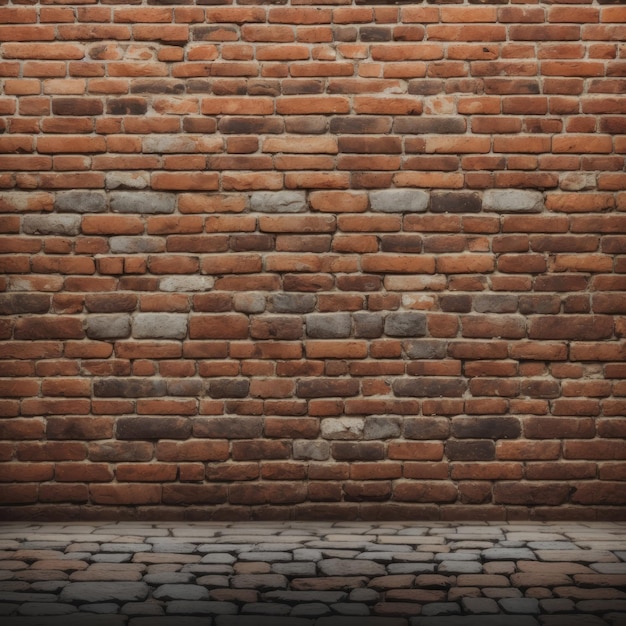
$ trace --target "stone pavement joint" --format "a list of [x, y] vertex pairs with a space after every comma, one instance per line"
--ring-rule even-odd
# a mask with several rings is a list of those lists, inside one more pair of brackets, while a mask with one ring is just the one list
[[626, 626], [626, 522], [481, 523], [250, 522], [224, 523], [103, 522], [90, 524], [0, 523], [0, 625], [5, 626]]

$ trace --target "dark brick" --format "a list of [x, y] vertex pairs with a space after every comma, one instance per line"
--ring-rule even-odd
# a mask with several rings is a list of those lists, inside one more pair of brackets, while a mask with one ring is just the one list
[[137, 97], [119, 97], [121, 98], [109, 99], [107, 102], [107, 113], [111, 115], [142, 115], [146, 113], [148, 108], [147, 101], [145, 98]]
[[570, 489], [569, 485], [561, 483], [552, 483], [544, 482], [538, 484], [519, 482], [506, 481], [495, 483], [493, 490], [494, 503], [499, 504], [506, 504], [528, 506], [536, 505], [557, 506], [565, 503], [569, 497]]
[[476, 213], [481, 211], [482, 207], [482, 201], [480, 195], [474, 192], [459, 192], [435, 192], [431, 194], [431, 206], [430, 208], [433, 213]]
[[284, 440], [269, 440], [257, 439], [252, 441], [234, 441], [232, 444], [232, 457], [234, 461], [258, 460], [277, 459], [285, 459], [291, 457], [292, 445], [290, 441]]
[[519, 420], [513, 417], [456, 417], [452, 419], [452, 428], [451, 432], [452, 436], [459, 438], [505, 439], [516, 438], [521, 435], [521, 426]]
[[134, 311], [137, 306], [137, 295], [130, 293], [108, 293], [104, 294], [88, 294], [85, 299], [85, 305], [88, 311], [92, 312], [103, 313], [125, 312]]
[[94, 380], [94, 395], [100, 397], [140, 398], [165, 396], [167, 393], [167, 385], [165, 379], [145, 378], [107, 378]]
[[460, 117], [449, 118], [441, 117], [422, 117], [418, 118], [412, 117], [397, 117], [394, 123], [394, 132], [402, 135], [407, 134], [457, 134], [466, 132], [466, 120]]
[[316, 379], [306, 379], [298, 381], [297, 386], [297, 396], [303, 398], [341, 397], [356, 396], [359, 392], [359, 381], [351, 379], [318, 378]]
[[402, 378], [394, 380], [392, 384], [392, 388], [395, 395], [401, 397], [461, 397], [467, 389], [467, 382], [461, 378], [439, 377], [428, 378], [426, 377], [419, 377], [415, 378]]
[[391, 41], [393, 37], [392, 31], [390, 27], [370, 27], [366, 26], [359, 29], [360, 37], [361, 41], [366, 42], [378, 42]]
[[567, 339], [579, 341], [605, 339], [610, 338], [613, 334], [613, 317], [598, 315], [591, 316], [577, 315], [553, 315], [531, 319], [530, 323], [529, 338], [534, 339]]
[[338, 461], [375, 461], [384, 459], [385, 455], [384, 444], [381, 442], [356, 442], [336, 441], [331, 444], [331, 454], [334, 459]]
[[183, 94], [185, 90], [185, 82], [178, 79], [154, 78], [136, 78], [131, 81], [131, 93], [167, 94], [174, 95], [179, 94]]
[[330, 123], [330, 132], [334, 134], [384, 134], [390, 132], [391, 128], [391, 122], [390, 118], [361, 116], [354, 117], [346, 116], [337, 116], [332, 119]]
[[249, 392], [250, 382], [246, 379], [224, 378], [222, 379], [212, 379], [208, 384], [207, 393], [212, 398], [245, 398]]
[[448, 441], [445, 445], [445, 453], [448, 459], [452, 461], [456, 460], [461, 461], [489, 461], [495, 459], [495, 443], [492, 441]]
[[174, 505], [209, 504], [219, 504], [227, 502], [228, 489], [225, 485], [205, 484], [201, 485], [181, 484], [173, 484], [164, 484], [162, 498], [164, 504]]
[[189, 419], [182, 417], [152, 417], [123, 417], [118, 419], [116, 429], [118, 439], [140, 440], [145, 439], [187, 439], [191, 434], [192, 424]]
[[560, 394], [560, 386], [559, 381], [547, 379], [526, 379], [522, 381], [520, 389], [521, 394], [533, 398], [557, 398]]
[[451, 295], [444, 295], [440, 296], [439, 301], [441, 310], [445, 312], [457, 312], [466, 313], [471, 311], [472, 307], [472, 296], [468, 295], [453, 294]]
[[52, 103], [52, 110], [53, 114], [63, 116], [83, 116], [102, 115], [104, 108], [102, 102], [99, 98], [87, 98], [82, 96], [80, 97], [67, 97], [53, 98]]
[[458, 496], [457, 487], [453, 484], [442, 481], [435, 481], [431, 482], [425, 481], [413, 481], [409, 482], [399, 482], [395, 485], [394, 492], [394, 499], [407, 502], [427, 502], [431, 503], [436, 502], [446, 503], [455, 502]]
[[260, 437], [263, 431], [263, 423], [261, 418], [255, 417], [229, 416], [231, 417], [216, 417], [198, 418], [193, 421], [193, 436], [220, 439], [250, 439]]
[[12, 294], [0, 294], [0, 315], [12, 315], [26, 313], [45, 313], [49, 312], [51, 297], [45, 294], [23, 293], [14, 293]]
[[380, 236], [381, 248], [381, 252], [417, 253], [421, 252], [423, 243], [421, 235], [388, 235], [384, 234]]
[[415, 418], [405, 418], [404, 423], [404, 438], [409, 439], [428, 440], [447, 439], [450, 431], [450, 420], [443, 417], [431, 417], [423, 416]]
[[224, 117], [219, 121], [218, 126], [219, 131], [226, 134], [281, 134], [284, 130], [284, 123], [281, 118], [245, 117]]

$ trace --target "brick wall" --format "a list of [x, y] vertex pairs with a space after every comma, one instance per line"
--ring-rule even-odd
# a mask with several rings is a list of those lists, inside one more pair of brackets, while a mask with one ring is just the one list
[[531, 1], [483, 0], [372, 4], [348, 0], [212, 1], [3, 2], [0, 7], [0, 289], [0, 478], [1, 517], [226, 518], [609, 519], [622, 518], [626, 501], [626, 172], [626, 5], [610, 0]]

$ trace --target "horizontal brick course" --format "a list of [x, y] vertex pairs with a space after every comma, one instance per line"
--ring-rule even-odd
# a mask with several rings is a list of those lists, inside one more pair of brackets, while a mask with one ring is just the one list
[[215, 507], [219, 514], [376, 516], [391, 503], [439, 520], [471, 509], [477, 516], [557, 518], [579, 512], [597, 519], [623, 505], [626, 330], [626, 217], [624, 61], [625, 11], [612, 0], [522, 5], [509, 0], [412, 3], [364, 2], [211, 3], [178, 1], [166, 4], [57, 7], [32, 4], [0, 7], [0, 314], [0, 478], [4, 483], [0, 501], [15, 508], [40, 502], [94, 506]]

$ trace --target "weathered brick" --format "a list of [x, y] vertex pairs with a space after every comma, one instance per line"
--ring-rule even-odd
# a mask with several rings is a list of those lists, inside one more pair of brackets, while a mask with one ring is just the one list
[[191, 433], [191, 423], [187, 418], [179, 417], [124, 417], [117, 420], [116, 431], [118, 439], [136, 440], [149, 439], [186, 439]]

